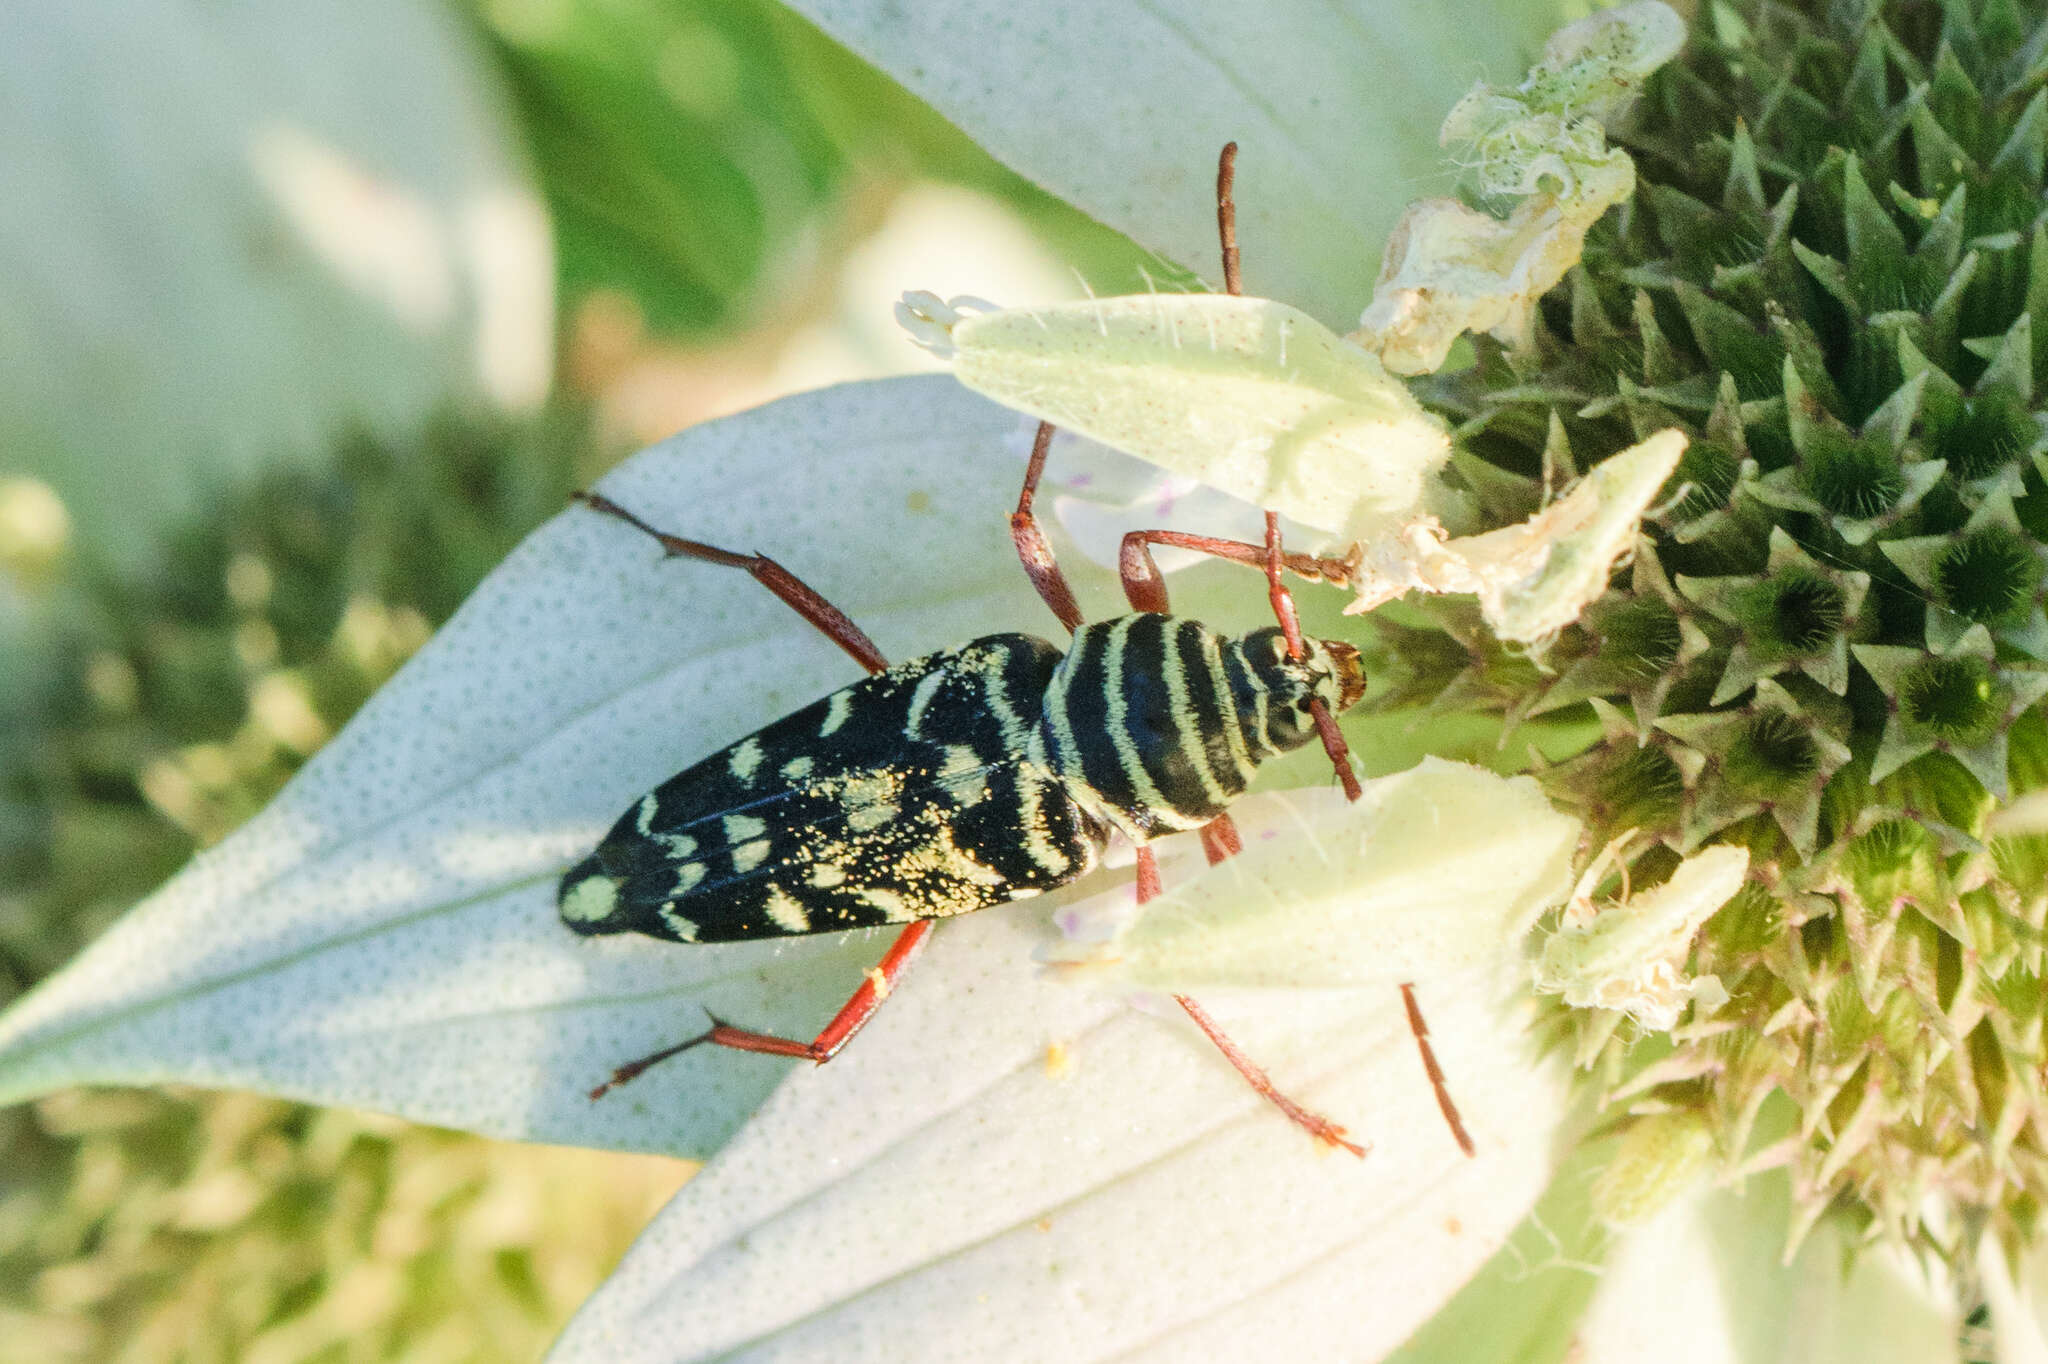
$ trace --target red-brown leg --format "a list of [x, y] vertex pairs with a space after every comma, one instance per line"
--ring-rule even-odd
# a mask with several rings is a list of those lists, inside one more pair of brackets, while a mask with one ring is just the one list
[[683, 557], [743, 569], [840, 647], [869, 672], [880, 672], [888, 666], [877, 646], [845, 614], [770, 557], [756, 554], [741, 554], [662, 532], [601, 494], [581, 490], [572, 495], [594, 509], [620, 519], [655, 539], [670, 557]]
[[[1284, 1115], [1320, 1141], [1342, 1147], [1363, 1158], [1365, 1149], [1345, 1139], [1345, 1129], [1295, 1102], [1276, 1087], [1266, 1072], [1248, 1057], [1193, 998], [1177, 993], [1174, 999], [1254, 1090], [1275, 1105]], [[1137, 899], [1141, 905], [1157, 897], [1163, 889], [1153, 850], [1146, 844], [1137, 847]], [[1236, 829], [1230, 825], [1230, 838], [1236, 841]], [[1206, 843], [1211, 823], [1203, 831]]]
[[1369, 1149], [1347, 1139], [1345, 1128], [1301, 1106], [1275, 1087], [1266, 1072], [1241, 1051], [1196, 1001], [1189, 996], [1177, 994], [1174, 999], [1254, 1090], [1267, 1099], [1292, 1121], [1320, 1141], [1349, 1151], [1362, 1159]]
[[1234, 140], [1225, 144], [1219, 156], [1216, 192], [1218, 226], [1225, 290], [1231, 296], [1241, 295], [1240, 255], [1236, 237], [1234, 193], [1234, 172], [1238, 147]]
[[1010, 516], [1011, 535], [1024, 570], [1041, 597], [1070, 634], [1080, 627], [1083, 617], [1049, 544], [1035, 517], [1032, 504], [1043, 472], [1055, 428], [1051, 423], [1041, 421], [1037, 429], [1032, 452], [1016, 509]]
[[1412, 983], [1402, 983], [1400, 987], [1411, 1031], [1418, 1046], [1426, 1073], [1434, 1091], [1440, 1111], [1459, 1146], [1467, 1157], [1476, 1156], [1476, 1149], [1462, 1122], [1459, 1112], [1448, 1090], [1446, 1079], [1428, 1039], [1428, 1029], [1415, 998]]
[[[1136, 610], [1164, 610], [1151, 602], [1164, 600], [1164, 581], [1149, 547], [1157, 545], [1186, 549], [1263, 570], [1268, 552], [1264, 545], [1162, 529], [1127, 531], [1119, 550], [1119, 573], [1127, 596]], [[1307, 581], [1346, 585], [1356, 565], [1349, 561], [1288, 552], [1281, 557], [1285, 570]]]
[[[1266, 542], [1265, 570], [1269, 585], [1269, 599], [1287, 642], [1290, 654], [1297, 661], [1305, 656], [1305, 643], [1302, 637], [1294, 603], [1282, 580], [1283, 559], [1277, 513], [1268, 510], [1265, 514]], [[1362, 796], [1362, 788], [1351, 763], [1348, 746], [1326, 704], [1318, 697], [1311, 696], [1309, 710], [1324, 748], [1333, 765], [1348, 800], [1355, 801]]]
[[[609, 1079], [589, 1092], [593, 1100], [671, 1056], [704, 1044], [824, 1062], [839, 1051], [871, 1018], [935, 927], [932, 920], [918, 920], [908, 924], [823, 1031], [809, 1043], [748, 1031], [712, 1019], [713, 1026], [703, 1034], [618, 1067]], [[574, 495], [594, 509], [622, 520], [655, 539], [671, 557], [686, 557], [745, 570], [872, 673], [889, 666], [878, 648], [844, 613], [768, 556], [740, 554], [663, 532], [599, 493], [579, 492]]]
[[1136, 847], [1135, 871], [1136, 900], [1141, 906], [1158, 897], [1164, 890], [1153, 849], [1148, 844], [1140, 844]]
[[1200, 834], [1208, 864], [1213, 866], [1242, 851], [1242, 842], [1234, 823], [1226, 814], [1201, 827]]
[[589, 1092], [592, 1100], [631, 1080], [656, 1063], [706, 1043], [737, 1050], [825, 1062], [843, 1048], [875, 1014], [913, 958], [931, 934], [935, 921], [918, 919], [905, 928], [877, 966], [869, 970], [860, 986], [814, 1041], [807, 1043], [733, 1027], [712, 1016], [712, 1027], [700, 1035], [617, 1068], [609, 1079]]

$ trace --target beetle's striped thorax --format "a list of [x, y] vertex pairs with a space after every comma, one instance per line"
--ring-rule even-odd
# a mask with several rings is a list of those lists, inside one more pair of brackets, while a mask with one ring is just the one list
[[1259, 762], [1307, 743], [1316, 733], [1306, 705], [1319, 695], [1335, 714], [1349, 707], [1364, 689], [1356, 652], [1346, 645], [1310, 640], [1305, 659], [1290, 659], [1282, 632], [1270, 627], [1234, 640], [1191, 620], [1155, 613], [1139, 613], [1081, 626], [1048, 685], [1029, 756], [1062, 780], [1082, 808], [1137, 841], [1197, 828], [1215, 818], [1247, 788]]

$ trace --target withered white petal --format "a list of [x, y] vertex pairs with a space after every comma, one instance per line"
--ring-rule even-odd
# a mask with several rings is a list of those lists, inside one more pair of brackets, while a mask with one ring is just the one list
[[[1718, 844], [1687, 857], [1663, 884], [1598, 909], [1582, 898], [1544, 945], [1536, 971], [1537, 988], [1560, 995], [1573, 1007], [1596, 1007], [1624, 1012], [1652, 1031], [1668, 1031], [1703, 983], [1684, 975], [1684, 964], [1694, 935], [1742, 886], [1750, 858], [1746, 848]], [[1596, 879], [1604, 871], [1598, 861], [1587, 879]]]
[[1684, 24], [1668, 6], [1649, 0], [1591, 16], [1555, 34], [1540, 65], [1512, 92], [1479, 84], [1447, 115], [1440, 133], [1488, 204], [1477, 208], [1450, 197], [1412, 203], [1389, 239], [1375, 295], [1352, 339], [1381, 357], [1395, 374], [1431, 373], [1442, 366], [1455, 340], [1465, 332], [1488, 332], [1517, 350], [1531, 344], [1535, 304], [1579, 260], [1588, 228], [1607, 210], [1634, 192], [1634, 167], [1626, 152], [1608, 147], [1600, 120], [1613, 117], [1634, 95], [1643, 76], [1674, 56], [1683, 40]]

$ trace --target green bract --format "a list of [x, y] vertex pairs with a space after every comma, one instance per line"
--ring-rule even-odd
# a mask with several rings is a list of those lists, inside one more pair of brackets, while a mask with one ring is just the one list
[[[1747, 864], [1747, 890], [1652, 889], [1644, 907], [1683, 906], [1662, 980], [1621, 982], [1584, 959], [1600, 949], [1573, 929], [1551, 940], [1550, 983], [1576, 1011], [1577, 1050], [1610, 1097], [1646, 1111], [1687, 1110], [1709, 1126], [1724, 1162], [1745, 1158], [1764, 1099], [1782, 1091], [1799, 1111], [1794, 1242], [1828, 1206], [1847, 1207], [1858, 1230], [1964, 1253], [1948, 1219], [2026, 1237], [2048, 1184], [2044, 841], [2034, 825], [1990, 816], [2048, 781], [2048, 439], [2035, 391], [2048, 366], [2032, 335], [2048, 297], [2043, 160], [2048, 151], [2048, 25], [2012, 2], [1912, 8], [1869, 1], [1856, 6], [1718, 4], [1679, 62], [1641, 82], [1668, 51], [1668, 10], [1631, 5], [1571, 31], [1515, 95], [1476, 90], [1445, 127], [1469, 151], [1470, 195], [1410, 211], [1357, 341], [1401, 371], [1436, 368], [1459, 333], [1477, 331], [1474, 362], [1414, 382], [1426, 408], [1450, 421], [1453, 455], [1407, 516], [1383, 515], [1355, 548], [1349, 578], [1365, 608], [1411, 593], [1460, 648], [1381, 622], [1392, 698], [1527, 717], [1592, 703], [1603, 737], [1543, 776], [1551, 798], [1584, 815], [1597, 841], [1640, 829], [1655, 845], [1627, 869], [1640, 889], [1672, 876], [1680, 858], [1724, 844]], [[1187, 339], [1150, 300], [1104, 300], [1103, 317], [1155, 315], [1156, 344], [1140, 352], [1108, 325], [1034, 342], [1030, 314], [968, 320], [1034, 350], [1034, 367], [961, 346], [969, 382], [1043, 417], [1087, 421], [1106, 402], [1124, 417], [1088, 427], [1102, 438], [1286, 511], [1338, 504], [1359, 484], [1303, 488], [1291, 453], [1318, 440], [1308, 408], [1262, 413], [1279, 425], [1257, 443], [1237, 436], [1228, 385], [1200, 373], [1222, 351]], [[1642, 1074], [1623, 1014], [1670, 1026], [1689, 997], [1694, 1016], [1672, 1034], [1680, 1053]], [[1175, 407], [1128, 400], [1134, 371]], [[1374, 465], [1370, 454], [1307, 474], [1334, 479]], [[1473, 593], [1480, 616], [1431, 596]], [[1572, 536], [1574, 498], [1598, 508]]]
[[1532, 706], [1527, 672], [1477, 657], [1460, 670], [1423, 666], [1417, 686], [1538, 712], [1601, 697], [1607, 737], [1544, 779], [1605, 838], [1635, 826], [1667, 845], [1635, 859], [1637, 881], [1664, 875], [1676, 852], [1722, 842], [1749, 850], [1752, 884], [1704, 927], [1685, 973], [1719, 976], [1730, 1002], [1675, 1032], [1677, 1052], [1641, 1076], [1626, 1031], [1579, 1013], [1581, 1054], [1629, 1104], [1692, 1113], [1711, 1126], [1722, 1159], [1740, 1159], [1766, 1096], [1782, 1091], [1796, 1106], [1794, 1237], [1831, 1206], [1871, 1230], [1968, 1254], [1956, 1227], [1984, 1223], [2023, 1239], [2048, 1188], [2048, 1151], [2041, 1143], [2047, 840], [2032, 832], [1992, 837], [1990, 813], [2048, 780], [2041, 601], [2048, 514], [2036, 387], [2048, 359], [2032, 339], [2048, 296], [2048, 236], [2039, 225], [2048, 122], [2038, 5], [1714, 5], [1680, 60], [1650, 80], [1636, 123], [1618, 138], [1636, 160], [1637, 195], [1588, 234], [1583, 262], [1539, 311], [1527, 349], [1481, 340], [1475, 366], [1421, 382], [1426, 399], [1494, 469], [1536, 476], [1560, 426], [1581, 458], [1674, 426], [1692, 438], [1677, 475], [1687, 493], [1659, 519], [1631, 574], [1551, 645]]

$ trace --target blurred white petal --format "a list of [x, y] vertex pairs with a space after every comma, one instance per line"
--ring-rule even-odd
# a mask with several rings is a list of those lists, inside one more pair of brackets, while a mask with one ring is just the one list
[[1779, 1264], [1790, 1209], [1782, 1176], [1752, 1178], [1743, 1194], [1701, 1188], [1621, 1237], [1579, 1332], [1576, 1358], [1587, 1364], [1636, 1364], [1653, 1358], [1663, 1364], [1865, 1364], [1872, 1359], [1959, 1364], [1959, 1318], [1950, 1283], [1931, 1283], [1925, 1271], [1886, 1246], [1865, 1247], [1845, 1273], [1845, 1241], [1831, 1222], [1817, 1227], [1790, 1267]]
[[1556, 0], [1460, 0], [1431, 4], [1330, 5], [1307, 0], [1248, 5], [1217, 0], [1173, 0], [1137, 7], [1045, 0], [1022, 9], [999, 0], [887, 5], [861, 0], [795, 0], [792, 7], [909, 87], [1006, 164], [1160, 254], [1209, 276], [1216, 268], [1213, 172], [1220, 146], [1234, 138], [1243, 148], [1236, 194], [1247, 292], [1293, 302], [1326, 323], [1350, 327], [1369, 296], [1383, 241], [1405, 203], [1431, 182], [1449, 186], [1435, 152], [1437, 123], [1479, 74], [1514, 75], [1565, 12]]
[[2048, 1250], [2038, 1245], [2025, 1250], [2017, 1267], [2008, 1264], [2004, 1251], [1992, 1238], [1986, 1238], [1980, 1249], [1980, 1266], [1994, 1347], [1991, 1358], [1994, 1364], [2048, 1364], [2048, 1273]]
[[9, 6], [0, 11], [0, 86], [10, 101], [0, 132], [0, 423], [11, 459], [55, 488], [95, 552], [134, 563], [156, 549], [155, 529], [194, 510], [203, 491], [277, 459], [325, 457], [337, 436], [356, 428], [400, 438], [455, 395], [520, 409], [542, 398], [551, 372], [554, 267], [546, 219], [515, 148], [501, 93], [475, 35], [443, 8], [386, 0], [197, 8], [166, 0], [120, 0], [120, 4]]

